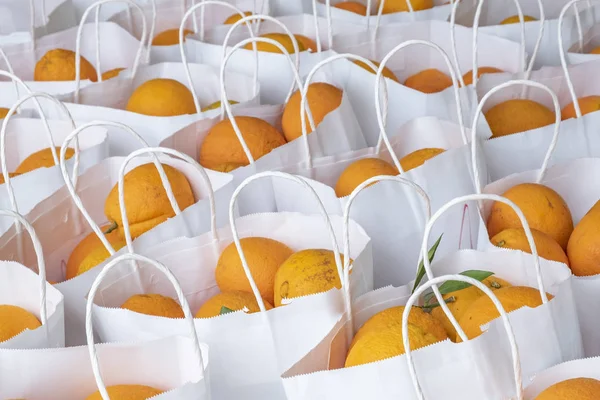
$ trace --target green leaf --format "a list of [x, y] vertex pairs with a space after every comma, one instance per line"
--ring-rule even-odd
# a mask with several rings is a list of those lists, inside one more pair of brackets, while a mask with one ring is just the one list
[[[414, 286], [411, 293], [413, 293], [420, 284], [422, 280], [426, 273], [423, 260], [421, 260], [419, 264]], [[443, 236], [442, 233], [435, 243], [430, 249], [428, 253], [428, 258], [430, 263], [433, 261], [435, 254]]]
[[220, 315], [222, 315], [234, 312], [235, 311], [224, 306], [222, 306], [220, 311]]
[[[472, 285], [466, 282], [458, 281], [447, 281], [439, 287], [440, 293], [443, 295], [447, 294], [470, 287]], [[475, 270], [468, 270], [459, 274], [465, 276], [466, 276], [477, 280], [481, 282], [482, 281], [490, 276], [494, 275], [494, 272]], [[425, 294], [424, 299], [425, 303], [429, 308], [428, 304], [434, 296], [433, 292]]]

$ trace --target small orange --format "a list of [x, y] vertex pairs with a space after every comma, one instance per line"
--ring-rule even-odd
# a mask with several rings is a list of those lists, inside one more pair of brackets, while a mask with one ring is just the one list
[[600, 396], [600, 380], [589, 378], [581, 377], [566, 380], [555, 384], [546, 389], [535, 398], [535, 400], [597, 400]]
[[[237, 22], [242, 19], [242, 17], [239, 13], [235, 13], [231, 15], [224, 21], [223, 25], [231, 25]], [[253, 15], [254, 14], [250, 11], [247, 11], [243, 12], [244, 17]]]
[[334, 5], [333, 7], [344, 10], [361, 15], [366, 16], [367, 14], [367, 7], [364, 5], [358, 2], [352, 1], [344, 1]]
[[492, 132], [492, 138], [498, 137], [531, 130], [555, 123], [555, 114], [545, 106], [532, 100], [524, 99], [511, 99], [498, 104], [489, 109], [485, 114], [486, 119]]
[[0, 106], [0, 119], [4, 119], [8, 113], [9, 111], [9, 109], [5, 108], [1, 108]]
[[184, 318], [184, 313], [179, 303], [172, 298], [158, 294], [138, 294], [132, 296], [124, 302], [121, 306], [122, 309], [127, 309], [134, 312], [154, 316], [170, 318]]
[[338, 179], [335, 188], [336, 195], [341, 198], [349, 195], [363, 182], [370, 178], [381, 175], [389, 175], [394, 176], [399, 174], [398, 170], [391, 164], [379, 158], [363, 158], [352, 163], [347, 167], [346, 167]]
[[[51, 148], [47, 148], [32, 154], [23, 160], [16, 169], [15, 172], [17, 174], [23, 174], [34, 170], [40, 168], [49, 168], [55, 166], [54, 160], [52, 154]], [[70, 159], [74, 154], [74, 149], [68, 148], [65, 155], [65, 159]], [[59, 157], [60, 151], [60, 147], [55, 147], [58, 158]]]
[[[285, 33], [266, 33], [259, 36], [263, 38], [271, 39], [281, 44], [284, 48], [289, 54], [295, 54], [294, 44], [290, 36]], [[258, 51], [283, 54], [283, 52], [276, 46], [272, 44], [264, 42], [256, 42], [257, 49]], [[298, 46], [299, 52], [305, 51], [306, 49], [302, 43], [296, 39]], [[249, 43], [243, 47], [248, 50], [253, 50], [253, 43]]]
[[[386, 14], [398, 12], [409, 12], [409, 7], [406, 0], [385, 0], [383, 8], [383, 14]], [[411, 5], [414, 11], [419, 11], [433, 8], [434, 6], [433, 0], [411, 0]], [[378, 1], [378, 10], [380, 1]]]
[[192, 93], [185, 85], [176, 80], [163, 78], [157, 78], [145, 82], [136, 88], [127, 102], [126, 109], [128, 111], [150, 116], [166, 117], [197, 113]]
[[591, 50], [589, 54], [600, 54], [600, 46], [597, 47], [592, 50]]
[[0, 305], [0, 343], [8, 340], [27, 329], [34, 330], [42, 325], [36, 316], [23, 308], [13, 305]]
[[452, 86], [452, 79], [448, 75], [437, 69], [432, 68], [424, 70], [407, 78], [404, 85], [415, 90], [425, 93], [435, 93], [440, 92]]
[[[505, 72], [495, 67], [488, 67], [484, 66], [478, 68], [478, 72], [477, 74], [478, 78], [485, 74], [496, 73], [500, 73]], [[469, 85], [473, 83], [473, 70], [470, 71], [463, 75], [463, 80], [465, 84], [465, 85]]]
[[[400, 83], [398, 79], [392, 71], [386, 66], [383, 70], [382, 73], [383, 76], [392, 80], [396, 82]], [[373, 70], [370, 66], [362, 61], [358, 60], [354, 60], [353, 63], [370, 72], [375, 74], [378, 72]], [[380, 67], [380, 63], [372, 60], [370, 60], [376, 67]]]
[[[170, 29], [162, 32], [155, 36], [152, 42], [152, 46], [164, 46], [179, 45], [179, 27], [174, 29]], [[195, 33], [192, 31], [184, 28], [184, 41], [186, 36]]]
[[405, 172], [420, 166], [430, 159], [444, 152], [444, 149], [436, 148], [423, 148], [415, 151], [403, 157], [400, 161], [402, 168]]
[[[562, 248], [553, 238], [546, 234], [535, 229], [531, 229], [536, 248], [539, 256], [545, 259], [560, 262], [569, 265], [569, 260], [565, 252]], [[502, 231], [491, 238], [492, 244], [498, 247], [523, 251], [531, 254], [531, 250], [523, 228], [509, 228]]]
[[308, 51], [309, 50], [312, 52], [317, 52], [317, 47], [316, 42], [312, 39], [304, 35], [298, 34], [294, 34], [294, 36], [298, 42], [304, 49]]
[[600, 200], [592, 207], [575, 227], [568, 241], [567, 252], [571, 265], [571, 269], [576, 276], [590, 276], [600, 274]]
[[[579, 103], [581, 114], [584, 115], [590, 113], [595, 112], [600, 110], [600, 96], [588, 96], [577, 99]], [[564, 107], [561, 113], [563, 121], [572, 118], [576, 118], [575, 108], [573, 102]]]
[[105, 81], [113, 78], [118, 76], [119, 75], [121, 71], [125, 70], [125, 68], [117, 68], [104, 72], [101, 76], [103, 81]]
[[[501, 22], [501, 25], [511, 24], [520, 23], [520, 20], [518, 15], [514, 15], [512, 16], [507, 18]], [[537, 19], [533, 17], [524, 14], [523, 18], [524, 22], [538, 21], [537, 20]]]
[[[55, 49], [47, 52], [36, 64], [34, 72], [34, 81], [74, 81], [76, 78], [76, 55], [73, 51], [62, 49]], [[83, 80], [89, 79], [93, 82], [97, 82], [97, 74], [95, 69], [89, 61], [85, 57], [81, 56], [80, 71], [80, 78]]]

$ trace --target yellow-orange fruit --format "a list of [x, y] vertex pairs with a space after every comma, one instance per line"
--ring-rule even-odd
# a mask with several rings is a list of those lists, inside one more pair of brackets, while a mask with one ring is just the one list
[[600, 54], [600, 46], [597, 47], [590, 51], [590, 54]]
[[[19, 174], [23, 174], [34, 170], [40, 168], [47, 168], [51, 167], [55, 165], [54, 160], [52, 154], [51, 148], [47, 148], [36, 152], [30, 155], [20, 163], [18, 167], [16, 168], [15, 173]], [[65, 156], [65, 159], [70, 159], [74, 154], [74, 149], [70, 148], [67, 148]], [[60, 154], [60, 147], [55, 147], [58, 158]]]
[[[235, 132], [230, 120], [223, 120], [213, 126], [199, 147], [199, 161], [203, 167], [223, 172], [228, 168], [237, 167], [248, 165], [249, 161]], [[285, 139], [279, 131], [264, 120], [254, 117], [240, 116], [235, 119], [243, 138], [252, 156], [256, 160], [278, 147], [286, 143]]]
[[[497, 68], [493, 67], [482, 66], [484, 67], [479, 67], [477, 73], [478, 78], [485, 74], [496, 73], [498, 73], [505, 72]], [[471, 70], [463, 75], [463, 80], [465, 84], [465, 85], [469, 85], [473, 83], [473, 70]]]
[[415, 90], [425, 93], [435, 93], [440, 92], [452, 86], [452, 78], [440, 70], [432, 68], [424, 70], [407, 78], [404, 85]]
[[[195, 316], [197, 318], [210, 318], [220, 315], [223, 307], [233, 311], [243, 310], [248, 313], [260, 312], [260, 308], [253, 293], [241, 291], [230, 291], [226, 292], [222, 292], [212, 297], [205, 302], [198, 311]], [[266, 310], [272, 309], [273, 307], [267, 300], [263, 299]]]
[[[514, 15], [512, 16], [507, 18], [501, 22], [501, 25], [511, 24], [520, 23], [520, 19], [518, 15]], [[524, 14], [523, 19], [524, 22], [537, 21], [537, 19], [533, 17]]]
[[[162, 391], [148, 386], [138, 385], [114, 385], [106, 388], [111, 400], [145, 400], [160, 394], [163, 393]], [[101, 400], [103, 399], [99, 391], [87, 397], [86, 400]]]
[[[392, 71], [386, 66], [383, 70], [382, 74], [383, 76], [392, 80], [396, 82], [400, 83], [398, 79]], [[364, 69], [372, 73], [376, 74], [377, 73], [376, 69], [375, 71], [367, 64], [362, 61], [358, 60], [355, 60], [354, 63]], [[380, 67], [380, 63], [376, 61], [370, 60], [376, 67]]]
[[158, 78], [147, 81], [135, 89], [130, 97], [126, 106], [126, 110], [128, 111], [151, 116], [175, 116], [187, 114], [195, 114], [196, 110], [192, 93], [184, 84], [172, 79]]
[[342, 173], [338, 179], [335, 188], [336, 197], [344, 197], [349, 195], [362, 183], [368, 179], [380, 175], [390, 175], [394, 176], [399, 174], [398, 170], [391, 164], [379, 158], [365, 158], [356, 161], [349, 165]]
[[0, 119], [4, 119], [8, 113], [9, 111], [9, 109], [5, 108], [1, 108], [0, 106]]
[[403, 157], [400, 161], [402, 168], [405, 172], [420, 166], [430, 159], [444, 152], [444, 149], [436, 148], [423, 148], [415, 151]]
[[[590, 113], [595, 112], [600, 110], [600, 96], [588, 96], [577, 99], [579, 104], [581, 113], [583, 115]], [[573, 101], [571, 103], [564, 107], [561, 112], [562, 118], [563, 121], [572, 118], [576, 118], [575, 108]]]
[[[152, 42], [152, 46], [164, 46], [177, 45], [180, 43], [179, 38], [179, 27], [174, 29], [170, 29], [162, 32], [155, 36]], [[184, 33], [184, 41], [186, 37], [194, 32], [185, 28]]]
[[[569, 260], [563, 248], [550, 236], [542, 232], [535, 229], [531, 229], [536, 248], [539, 256], [545, 259], [560, 262], [569, 265]], [[531, 254], [531, 250], [523, 228], [509, 228], [500, 232], [490, 239], [493, 244], [498, 247], [523, 251]]]
[[[294, 45], [292, 40], [290, 36], [286, 33], [268, 33], [260, 35], [260, 37], [271, 39], [281, 44], [290, 55], [295, 53]], [[274, 53], [278, 53], [283, 54], [281, 50], [276, 46], [272, 44], [264, 42], [256, 42], [257, 50], [260, 51]], [[296, 39], [298, 46], [300, 52], [305, 51], [303, 44]], [[248, 50], [253, 50], [253, 43], [249, 43], [243, 47]]]
[[[237, 22], [242, 19], [242, 17], [239, 13], [235, 13], [231, 15], [222, 23], [226, 25], [231, 25]], [[253, 15], [254, 14], [250, 11], [247, 11], [243, 12], [244, 17]]]
[[184, 313], [179, 303], [172, 298], [158, 294], [138, 294], [132, 296], [124, 302], [121, 306], [122, 309], [127, 309], [134, 312], [154, 316], [170, 318], [184, 318]]
[[[334, 86], [323, 82], [310, 83], [307, 93], [307, 104], [311, 112], [315, 126], [316, 126], [324, 119], [326, 115], [340, 106], [342, 99], [343, 91]], [[288, 142], [302, 136], [302, 132], [300, 112], [301, 98], [301, 94], [298, 89], [290, 98], [284, 109], [282, 119], [282, 129], [286, 139]], [[307, 132], [311, 134], [312, 130], [306, 113], [305, 116]]]
[[333, 7], [344, 10], [348, 11], [361, 15], [366, 16], [367, 14], [367, 7], [364, 5], [358, 2], [352, 1], [344, 1], [333, 5]]
[[[284, 244], [272, 239], [260, 237], [248, 237], [240, 240], [241, 245], [251, 273], [263, 298], [273, 305], [275, 275], [281, 264], [293, 254], [292, 250]], [[215, 271], [216, 283], [223, 292], [238, 290], [252, 293], [252, 289], [244, 271], [236, 246], [232, 243], [224, 249], [219, 258]]]
[[[219, 100], [201, 109], [202, 112], [211, 111], [209, 110], [219, 109], [221, 106], [221, 101]], [[238, 102], [234, 100], [228, 100], [229, 104], [234, 105], [234, 104], [238, 104]]]
[[[545, 233], [553, 238], [565, 250], [573, 229], [573, 220], [569, 209], [563, 198], [554, 190], [544, 185], [531, 183], [517, 184], [505, 192], [502, 196], [514, 202], [521, 210], [531, 228]], [[494, 202], [487, 222], [488, 234], [492, 237], [504, 230], [510, 228], [522, 228], [522, 224], [513, 209], [504, 203]]]
[[575, 227], [568, 241], [567, 252], [570, 262], [570, 266], [574, 274], [578, 276], [587, 276], [600, 274], [600, 200], [592, 207]]
[[484, 114], [492, 132], [492, 138], [523, 132], [552, 124], [555, 122], [555, 114], [545, 106], [532, 100], [524, 99], [513, 99], [497, 104]]
[[116, 68], [111, 70], [110, 70], [103, 73], [102, 76], [101, 75], [103, 81], [105, 81], [113, 78], [118, 76], [119, 75], [121, 71], [125, 70], [125, 68]]
[[0, 343], [8, 340], [27, 329], [34, 330], [42, 325], [35, 315], [24, 309], [18, 306], [12, 305], [0, 305]]
[[[385, 0], [383, 8], [383, 13], [386, 14], [398, 12], [409, 12], [409, 7], [406, 0]], [[427, 9], [433, 8], [434, 6], [433, 0], [411, 0], [411, 6], [414, 11], [419, 11]], [[379, 10], [379, 0], [377, 8]]]
[[[75, 52], [69, 50], [59, 49], [54, 49], [47, 52], [36, 64], [34, 72], [34, 81], [74, 81], [76, 78], [76, 68], [75, 70], [76, 61]], [[97, 82], [97, 74], [95, 69], [85, 57], [81, 56], [80, 71], [80, 77], [82, 81], [88, 79], [93, 82]]]
[[298, 42], [298, 43], [305, 49], [300, 51], [306, 51], [310, 50], [312, 52], [317, 52], [317, 47], [316, 42], [312, 39], [304, 35], [298, 34], [294, 34], [294, 36]]
[[538, 395], [534, 400], [596, 400], [600, 398], [600, 380], [582, 377], [580, 378], [574, 378], [557, 383], [551, 386]]

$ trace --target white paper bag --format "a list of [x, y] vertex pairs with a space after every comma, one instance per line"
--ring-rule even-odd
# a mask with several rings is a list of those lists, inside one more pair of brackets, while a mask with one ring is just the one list
[[546, 389], [553, 385], [566, 380], [578, 378], [583, 378], [600, 379], [600, 357], [589, 358], [571, 361], [563, 363], [548, 369], [538, 374], [530, 385], [525, 389], [525, 399], [529, 400], [534, 399]]
[[[291, 299], [286, 306], [252, 314], [236, 312], [209, 319], [195, 319], [198, 336], [211, 347], [211, 385], [213, 398], [277, 399], [283, 398], [283, 388], [278, 376], [328, 332], [343, 313], [345, 299], [340, 290], [333, 289], [328, 292]], [[255, 214], [239, 218], [234, 217], [236, 198], [244, 186], [258, 179], [271, 176], [293, 180], [310, 191], [310, 187], [300, 178], [280, 173], [262, 173], [248, 179], [238, 188], [230, 206], [230, 218], [234, 224], [215, 233], [209, 233], [196, 237], [171, 240], [143, 251], [148, 257], [155, 257], [167, 266], [183, 284], [183, 291], [195, 312], [208, 298], [218, 293], [214, 276], [214, 271], [221, 250], [234, 241], [239, 245], [239, 237], [257, 236], [270, 238], [283, 242], [295, 251], [319, 248], [332, 249], [336, 254], [338, 274], [342, 267], [337, 244], [342, 239], [343, 221], [340, 217], [329, 218], [321, 206], [321, 215], [308, 216], [295, 213], [279, 213]], [[185, 328], [181, 320], [164, 319], [130, 312], [117, 308], [132, 292], [155, 293], [172, 296], [172, 290], [166, 286], [166, 282], [146, 273], [141, 269], [134, 273], [122, 268], [109, 276], [101, 288], [102, 300], [96, 301], [97, 333], [102, 340], [136, 340], [181, 333]], [[349, 254], [353, 261], [349, 284], [357, 296], [372, 287], [372, 264], [369, 238], [357, 224], [350, 220], [347, 231], [351, 245]], [[258, 304], [262, 304], [262, 299], [256, 291]], [[248, 269], [247, 276], [253, 282]]]
[[25, 265], [5, 259], [1, 262], [0, 275], [0, 304], [19, 306], [35, 315], [43, 325], [33, 330], [27, 329], [15, 336], [0, 343], [0, 349], [23, 349], [64, 347], [65, 341], [64, 318], [64, 299], [61, 293], [46, 281], [46, 267], [42, 247], [34, 229], [21, 214], [8, 210], [0, 210], [0, 215], [6, 217], [12, 217], [13, 221], [23, 227], [31, 240], [26, 244], [31, 245], [36, 256], [35, 262], [27, 265], [37, 265], [39, 275], [28, 269]]

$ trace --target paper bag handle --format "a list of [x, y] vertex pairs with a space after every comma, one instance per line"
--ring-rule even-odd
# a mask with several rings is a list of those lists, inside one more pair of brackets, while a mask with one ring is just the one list
[[[421, 255], [425, 271], [428, 279], [430, 280], [434, 278], [431, 268], [431, 264], [428, 255], [428, 243], [432, 228], [438, 219], [451, 208], [456, 205], [469, 201], [491, 200], [503, 203], [511, 207], [518, 217], [522, 225], [533, 256], [538, 286], [543, 304], [548, 303], [548, 298], [545, 290], [541, 272], [540, 260], [538, 254], [537, 248], [529, 225], [521, 209], [512, 201], [504, 197], [492, 194], [472, 194], [455, 198], [444, 205], [434, 214], [428, 222], [425, 227], [423, 240], [421, 248]], [[450, 321], [463, 341], [469, 340], [466, 335], [449, 309], [440, 292], [435, 284], [432, 288], [439, 305], [444, 311]]]
[[[75, 123], [70, 113], [64, 104], [56, 98], [46, 93], [39, 92], [33, 93], [30, 92], [17, 101], [9, 110], [3, 121], [0, 130], [0, 161], [5, 182], [12, 208], [16, 212], [18, 212], [18, 208], [10, 178], [6, 161], [6, 131], [10, 120], [22, 104], [32, 98], [39, 107], [38, 97], [45, 98], [54, 102], [71, 123], [71, 127], [75, 130]], [[42, 112], [40, 116], [46, 132], [46, 137], [50, 144], [50, 149], [55, 164], [59, 165], [59, 160], [57, 156], [54, 141], [46, 116]], [[79, 146], [77, 141], [75, 148], [75, 166], [73, 174], [73, 180], [77, 180], [77, 167], [79, 164]]]
[[[149, 147], [148, 143], [130, 127], [121, 123], [112, 121], [95, 121], [80, 126], [71, 132], [65, 139], [61, 148], [60, 157], [60, 166], [65, 185], [71, 196], [76, 206], [111, 256], [115, 253], [114, 249], [86, 209], [81, 199], [77, 193], [73, 182], [69, 178], [65, 162], [66, 154], [66, 150], [71, 141], [77, 138], [81, 132], [91, 127], [99, 126], [110, 127], [120, 129], [131, 135], [139, 141], [143, 147]], [[153, 152], [151, 156], [159, 171], [160, 177], [166, 176], [158, 158]], [[77, 168], [74, 168], [74, 174], [77, 175]]]
[[[35, 21], [35, 14], [36, 16], [35, 9], [36, 9], [34, 0], [29, 0], [30, 16], [30, 32], [32, 41], [33, 49], [36, 50]], [[44, 28], [47, 33], [47, 29], [46, 25], [48, 24], [48, 18], [46, 10], [46, 0], [41, 0], [41, 5], [42, 9], [41, 11], [44, 24]]]
[[[111, 3], [125, 3], [136, 8], [140, 13], [142, 17], [142, 36], [134, 62], [132, 69], [132, 77], [135, 77], [144, 48], [147, 36], [147, 23], [142, 8], [132, 0], [99, 0], [87, 8], [83, 14], [81, 21], [78, 28], [76, 39], [75, 72], [76, 76], [75, 75], [76, 86], [74, 94], [74, 103], [79, 103], [81, 76], [81, 39], [84, 25], [91, 11], [99, 7], [104, 4]], [[102, 81], [101, 77], [100, 50], [99, 27], [98, 17], [99, 19], [99, 11], [96, 14], [96, 49], [97, 75], [100, 83]]]
[[[365, 63], [373, 72], [377, 71], [377, 67], [373, 63], [373, 62], [361, 56], [349, 53], [345, 53], [343, 54], [335, 54], [317, 63], [310, 71], [307, 76], [303, 86], [298, 87], [301, 95], [300, 112], [300, 116], [302, 132], [302, 138], [305, 150], [306, 163], [308, 168], [312, 168], [312, 158], [310, 150], [305, 113], [309, 121], [312, 131], [316, 129], [314, 121], [307, 98], [311, 82], [316, 73], [325, 65], [340, 59], [356, 60]], [[384, 94], [386, 103], [387, 101], [387, 89]]]
[[[204, 168], [195, 160], [189, 156], [174, 149], [159, 147], [143, 148], [134, 151], [128, 155], [122, 164], [119, 171], [118, 188], [120, 213], [121, 211], [124, 234], [129, 252], [134, 252], [125, 203], [124, 182], [125, 170], [130, 161], [139, 156], [152, 153], [153, 154], [159, 153], [168, 154], [174, 157], [178, 157], [194, 167], [199, 173], [208, 189], [208, 195], [211, 218], [211, 230], [214, 241], [218, 241], [219, 239], [216, 222], [216, 207], [213, 186]], [[176, 214], [180, 216], [180, 211], [169, 181], [165, 174], [159, 169], [159, 174], [164, 188]], [[177, 207], [173, 207], [174, 203]]]
[[[205, 21], [205, 8], [202, 8], [200, 14], [200, 26], [199, 30], [196, 25], [197, 25], [196, 18], [193, 19], [194, 27], [196, 33], [200, 32], [200, 41], [204, 41], [205, 33], [205, 29], [204, 25]], [[262, 10], [259, 12], [257, 9], [257, 0], [253, 0], [253, 5], [252, 14], [266, 14], [267, 12], [266, 8], [268, 1], [263, 1], [262, 6]], [[236, 11], [242, 18], [245, 16], [244, 12], [240, 9], [236, 7]], [[261, 21], [259, 20], [256, 25], [255, 29], [257, 32]], [[211, 0], [202, 0], [201, 3], [205, 3]]]
[[[187, 56], [185, 50], [185, 41], [184, 32], [186, 23], [188, 19], [196, 10], [201, 8], [203, 12], [205, 5], [220, 5], [231, 9], [242, 17], [244, 16], [243, 12], [238, 8], [233, 5], [223, 1], [211, 0], [206, 0], [192, 6], [184, 15], [179, 27], [179, 48], [184, 69], [190, 90], [192, 94], [196, 110], [197, 113], [201, 113], [201, 107], [193, 82], [189, 68]], [[257, 68], [258, 62], [256, 62], [254, 90], [256, 96], [258, 79]], [[253, 36], [252, 29], [248, 23], [247, 26], [251, 36]], [[204, 31], [202, 29], [201, 34], [203, 35]], [[194, 17], [194, 24], [196, 21]]]
[[132, 253], [126, 253], [110, 261], [101, 271], [94, 281], [89, 291], [86, 306], [86, 334], [88, 349], [90, 356], [95, 381], [103, 400], [110, 400], [100, 369], [98, 357], [94, 342], [94, 337], [92, 311], [96, 293], [102, 281], [107, 275], [109, 271], [122, 261], [128, 261], [148, 263], [165, 275], [174, 287], [186, 321], [187, 322], [194, 348], [195, 357], [198, 359], [199, 365], [202, 372], [202, 377], [206, 378], [204, 368], [204, 364], [193, 316], [189, 304], [177, 279], [173, 273], [165, 266], [159, 262], [138, 254]]
[[[565, 54], [564, 44], [562, 34], [562, 30], [564, 22], [564, 18], [566, 13], [570, 8], [583, 0], [571, 0], [561, 10], [558, 21], [558, 34], [559, 52], [561, 64], [569, 92], [573, 101], [574, 108], [577, 118], [581, 118], [582, 114], [578, 98], [574, 88], [571, 76]], [[576, 10], [575, 16], [576, 15], [578, 24], [580, 39], [580, 47], [582, 47], [583, 37], [580, 24], [579, 15]], [[590, 3], [590, 0], [584, 0], [589, 3]]]
[[555, 117], [554, 131], [552, 140], [541, 167], [536, 183], [540, 183], [544, 177], [551, 157], [557, 145], [559, 135], [561, 119], [561, 111], [559, 102], [556, 94], [547, 86], [535, 81], [525, 80], [513, 80], [501, 84], [495, 87], [485, 94], [481, 100], [475, 112], [472, 128], [471, 147], [471, 158], [473, 169], [473, 176], [476, 193], [481, 193], [482, 191], [479, 173], [477, 154], [477, 141], [476, 139], [477, 125], [485, 104], [493, 94], [499, 91], [512, 86], [521, 85], [538, 88], [544, 90], [551, 96], [554, 107]]
[[[354, 189], [350, 195], [345, 206], [343, 217], [344, 225], [344, 254], [347, 255], [350, 253], [350, 235], [349, 230], [350, 208], [358, 194], [363, 190], [372, 184], [383, 181], [394, 181], [400, 184], [408, 186], [416, 191], [423, 199], [425, 204], [426, 222], [428, 221], [431, 215], [431, 206], [429, 197], [423, 188], [417, 184], [403, 177], [395, 176], [380, 175], [372, 177], [363, 182]], [[342, 286], [347, 291], [349, 291], [349, 282], [350, 260], [349, 256], [345, 256], [343, 269], [344, 273], [344, 278]], [[350, 337], [354, 337], [352, 318], [353, 320], [352, 312], [348, 312], [348, 317], [351, 322], [348, 326]], [[351, 301], [346, 304], [346, 310], [351, 310]], [[350, 300], [349, 294], [347, 294], [346, 300]]]
[[44, 327], [47, 338], [48, 337], [47, 314], [47, 308], [46, 287], [47, 283], [45, 262], [42, 244], [41, 243], [33, 227], [22, 215], [15, 211], [10, 210], [0, 209], [0, 215], [15, 218], [17, 226], [23, 226], [31, 238], [35, 253], [36, 253], [38, 268], [38, 272], [41, 284], [40, 289], [41, 304], [40, 305], [40, 316], [41, 322]]
[[[237, 187], [232, 196], [229, 208], [229, 218], [233, 240], [237, 249], [242, 265], [258, 304], [261, 312], [265, 312], [266, 310], [263, 299], [251, 273], [240, 242], [239, 235], [237, 231], [235, 213], [236, 205], [239, 195], [244, 188], [254, 181], [264, 178], [271, 177], [280, 178], [298, 183], [310, 193], [315, 199], [318, 204], [319, 210], [325, 221], [332, 244], [332, 250], [334, 253], [337, 271], [342, 287], [346, 303], [349, 304], [349, 288], [345, 289], [343, 280], [344, 274], [342, 270], [342, 264], [336, 237], [328, 214], [323, 203], [314, 189], [302, 178], [291, 174], [277, 171], [268, 171], [255, 174], [247, 178]], [[351, 257], [347, 253], [346, 258]]]
[[[423, 45], [431, 48], [440, 53], [448, 68], [453, 84], [453, 88], [457, 111], [457, 115], [463, 143], [468, 144], [468, 140], [463, 119], [462, 105], [459, 90], [456, 71], [448, 56], [440, 46], [432, 42], [424, 40], [408, 40], [394, 47], [383, 59], [380, 64], [377, 74], [378, 80], [382, 77], [384, 68], [390, 59], [399, 51], [407, 47], [415, 45]], [[386, 127], [386, 121], [380, 103], [380, 85], [375, 85], [375, 99], [377, 119], [381, 132], [375, 151], [379, 152], [381, 148], [381, 142], [385, 141], [387, 147], [391, 150], [391, 146], [386, 135], [384, 134]], [[395, 154], [391, 152], [392, 159], [401, 173], [405, 172], [402, 168]], [[384, 103], [385, 109], [385, 115], [387, 115], [387, 103]]]
[[[456, 274], [454, 275], [446, 275], [432, 279], [420, 286], [409, 298], [405, 306], [402, 318], [402, 339], [409, 371], [418, 400], [426, 400], [422, 390], [417, 376], [410, 346], [410, 340], [408, 326], [409, 316], [413, 306], [424, 292], [426, 290], [431, 287], [436, 288], [438, 284], [451, 280], [464, 282], [472, 285], [476, 287], [488, 296], [498, 311], [504, 325], [511, 349], [511, 354], [513, 362], [513, 368], [518, 400], [523, 400], [524, 396], [521, 367], [518, 347], [516, 341], [513, 329], [507, 314], [503, 306], [491, 289], [484, 284], [477, 280], [463, 275]], [[450, 318], [453, 316], [447, 312], [446, 316]]]
[[[249, 43], [264, 42], [276, 46], [287, 58], [291, 66], [292, 72], [294, 76], [294, 80], [292, 84], [291, 90], [293, 90], [295, 85], [301, 86], [301, 81], [298, 72], [293, 63], [289, 54], [282, 44], [270, 38], [258, 37], [252, 37], [243, 40], [233, 46], [230, 52], [225, 57], [221, 65], [220, 72], [221, 96], [221, 119], [224, 119], [224, 112], [226, 113], [237, 137], [250, 164], [254, 164], [255, 160], [249, 148], [246, 143], [242, 133], [233, 114], [231, 105], [228, 100], [225, 88], [225, 71], [227, 64], [234, 52]], [[254, 16], [249, 16], [249, 18]]]

